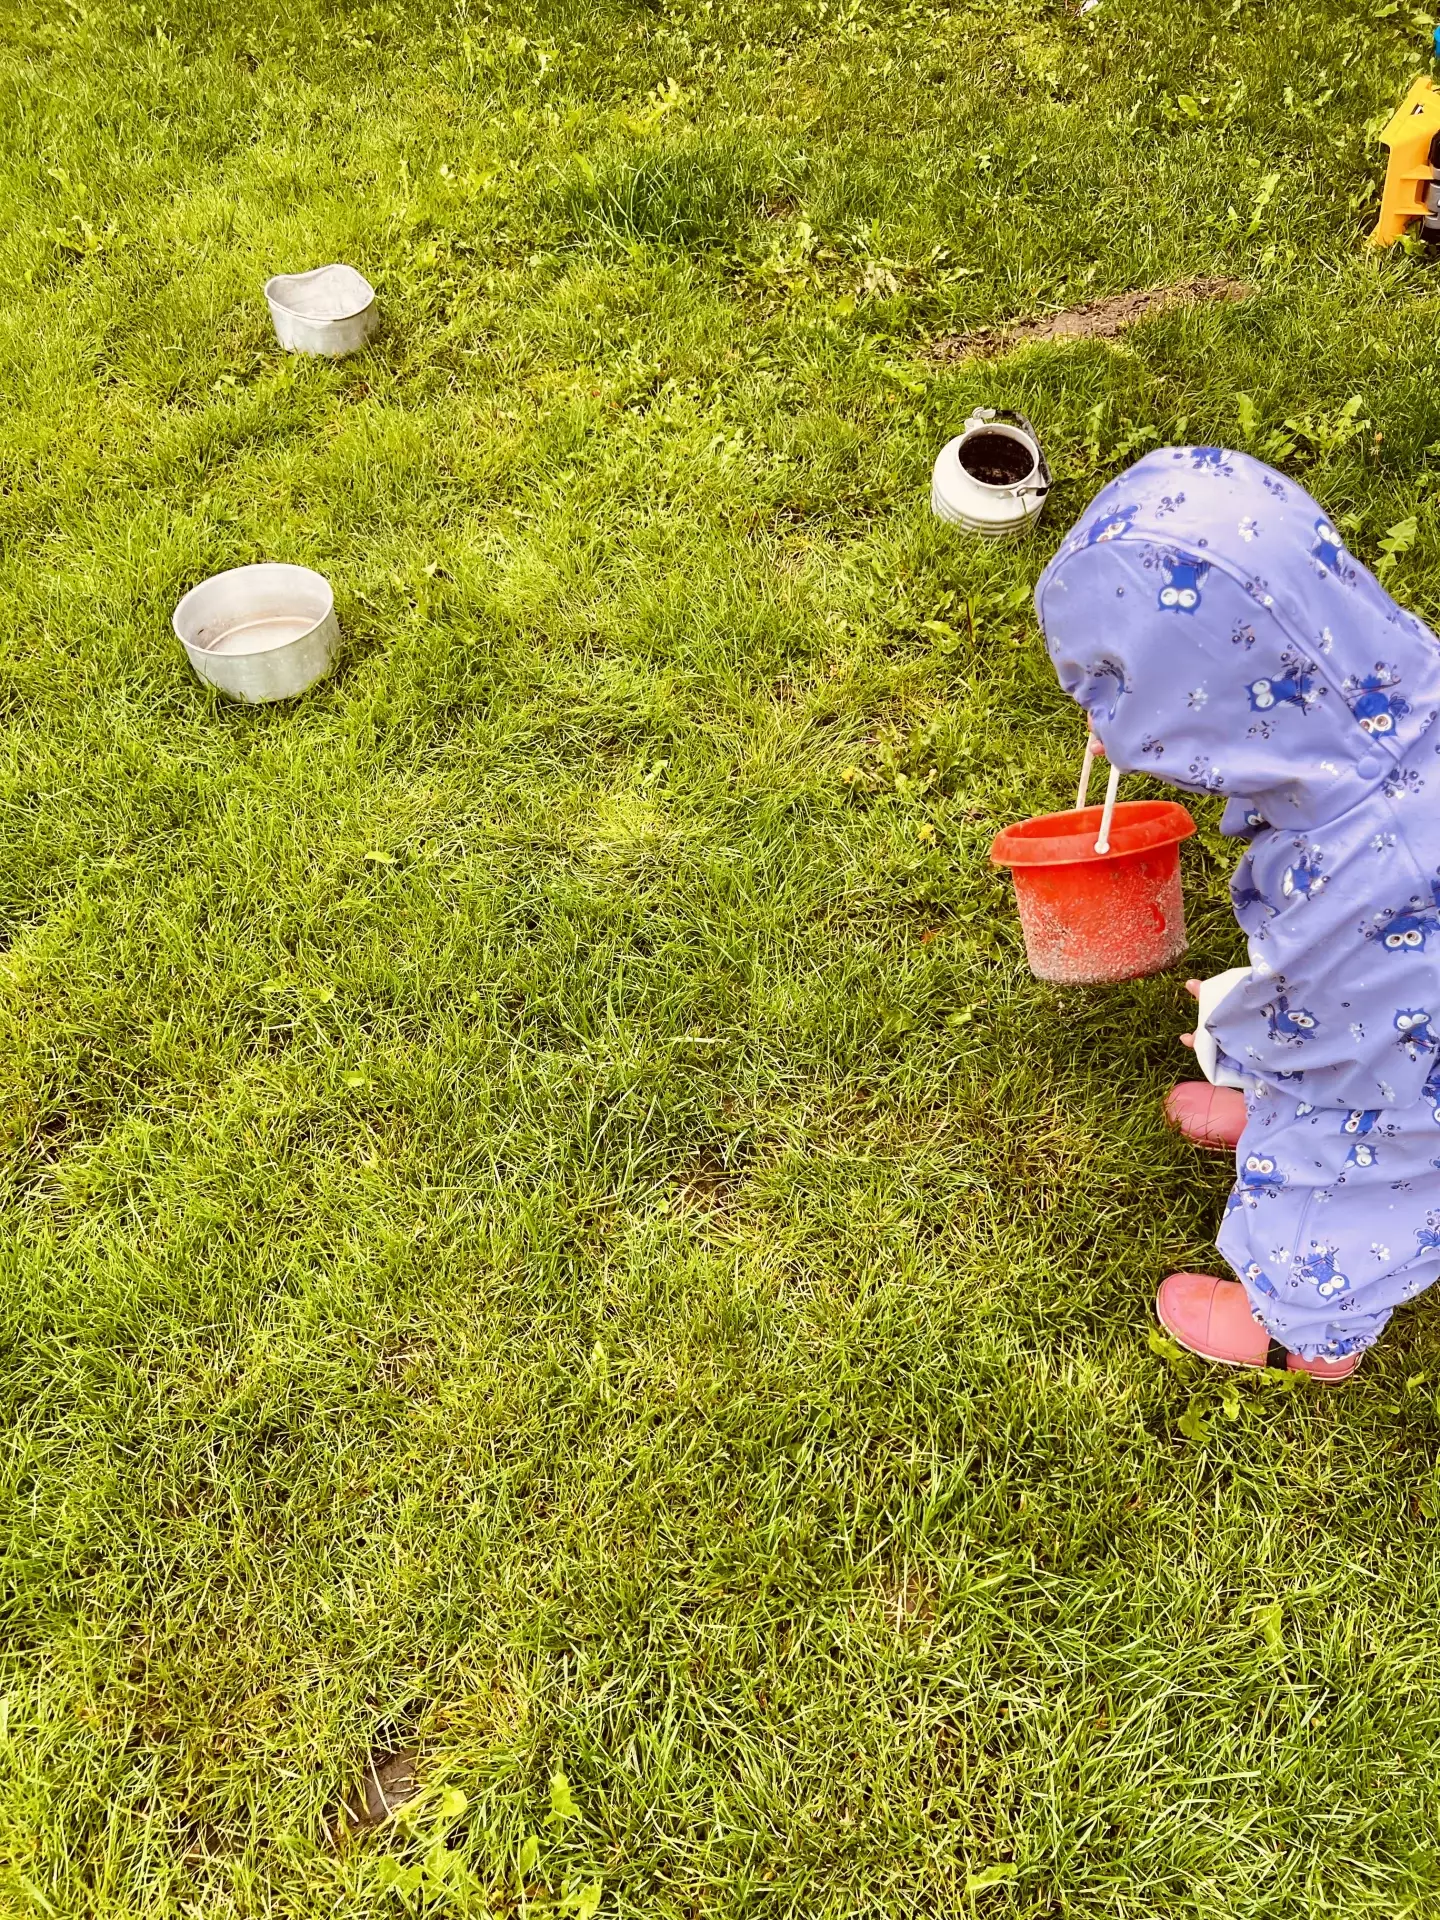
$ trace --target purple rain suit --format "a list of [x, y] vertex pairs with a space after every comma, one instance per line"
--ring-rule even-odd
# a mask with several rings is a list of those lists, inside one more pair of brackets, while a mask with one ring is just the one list
[[1097, 495], [1040, 578], [1035, 603], [1054, 668], [1117, 766], [1228, 800], [1221, 831], [1250, 841], [1230, 884], [1233, 907], [1248, 941], [1250, 976], [1226, 995], [1208, 1021], [1223, 1065], [1245, 1077], [1248, 1119], [1217, 1245], [1243, 1283], [1256, 1316], [1283, 1346], [1305, 1357], [1347, 1355], [1373, 1343], [1394, 1309], [1440, 1276], [1440, 725], [1440, 642], [1350, 555], [1326, 514], [1302, 488], [1247, 455], [1201, 446], [1150, 453]]

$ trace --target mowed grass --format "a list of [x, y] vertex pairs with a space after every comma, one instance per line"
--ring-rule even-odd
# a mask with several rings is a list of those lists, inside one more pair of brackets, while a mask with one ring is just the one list
[[[1031, 980], [988, 840], [1002, 823], [1067, 802], [1083, 732], [1045, 665], [1028, 593], [1059, 533], [1101, 482], [1150, 444], [1244, 439], [1317, 490], [1371, 561], [1392, 536], [1394, 590], [1434, 616], [1440, 295], [1430, 260], [1364, 251], [1384, 162], [1372, 136], [1421, 59], [1430, 15], [1405, 7], [904, 0], [610, 0], [260, 7], [10, 3], [0, 53], [0, 1342], [0, 1911], [18, 1916], [574, 1915], [695, 1916], [1422, 1916], [1440, 1913], [1439, 1333], [1430, 1303], [1402, 1314], [1353, 1387], [1331, 1396], [1174, 1369], [1146, 1345], [1154, 1283], [1172, 1265], [1206, 1265], [1227, 1174], [1160, 1126], [1184, 1014], [1178, 978], [1060, 993]], [[347, 646], [336, 676], [292, 708], [237, 710], [195, 682], [167, 627], [181, 591], [216, 569], [266, 557], [317, 565], [334, 580]], [[1029, 411], [1059, 478], [1036, 538], [989, 549], [930, 520], [929, 460], [974, 404]], [[1119, 291], [1222, 272], [1254, 285], [1250, 301], [1160, 314], [1120, 340], [939, 362], [929, 341]], [[260, 295], [267, 274], [337, 258], [376, 281], [387, 327], [372, 351], [333, 366], [280, 355]], [[1213, 808], [1186, 858], [1196, 971], [1237, 958]], [[414, 1754], [423, 1790], [402, 1821], [336, 1835], [369, 1763]]]

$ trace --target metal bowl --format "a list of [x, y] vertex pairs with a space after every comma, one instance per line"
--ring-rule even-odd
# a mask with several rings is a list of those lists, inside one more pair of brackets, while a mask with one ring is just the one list
[[171, 622], [199, 679], [244, 702], [257, 703], [294, 698], [324, 676], [332, 664], [341, 637], [331, 587], [323, 575], [304, 567], [279, 562], [242, 566], [214, 576], [187, 592], [176, 608]]
[[335, 263], [298, 274], [280, 274], [266, 282], [265, 293], [279, 342], [286, 350], [336, 357], [363, 347], [379, 326], [375, 291], [362, 274], [347, 265]]

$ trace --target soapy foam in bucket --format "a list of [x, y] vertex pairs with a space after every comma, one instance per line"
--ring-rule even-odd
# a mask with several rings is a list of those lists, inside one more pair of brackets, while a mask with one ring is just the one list
[[1101, 984], [1131, 979], [1170, 966], [1184, 953], [1187, 943], [1181, 878], [1177, 863], [1172, 873], [1164, 871], [1165, 862], [1153, 859], [1143, 863], [1143, 877], [1138, 885], [1118, 889], [1108, 905], [1104, 929], [1077, 928], [1074, 907], [1042, 896], [1017, 894], [1028, 959], [1035, 976], [1060, 984]]
[[964, 440], [957, 454], [960, 465], [974, 479], [985, 485], [1002, 487], [1013, 486], [1027, 479], [1035, 471], [1036, 455], [1029, 443], [1009, 433], [990, 428], [973, 434]]

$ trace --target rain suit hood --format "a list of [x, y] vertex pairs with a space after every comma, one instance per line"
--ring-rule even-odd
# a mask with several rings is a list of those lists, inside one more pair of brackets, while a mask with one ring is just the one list
[[1100, 493], [1043, 574], [1036, 592], [1037, 610], [1061, 684], [1085, 709], [1111, 760], [1125, 770], [1144, 770], [1186, 789], [1222, 793], [1238, 804], [1227, 813], [1226, 830], [1241, 830], [1247, 812], [1274, 826], [1311, 827], [1343, 813], [1383, 781], [1440, 713], [1440, 649], [1425, 624], [1396, 604], [1368, 570], [1347, 553], [1332, 521], [1311, 495], [1251, 457], [1216, 447], [1152, 452]]

